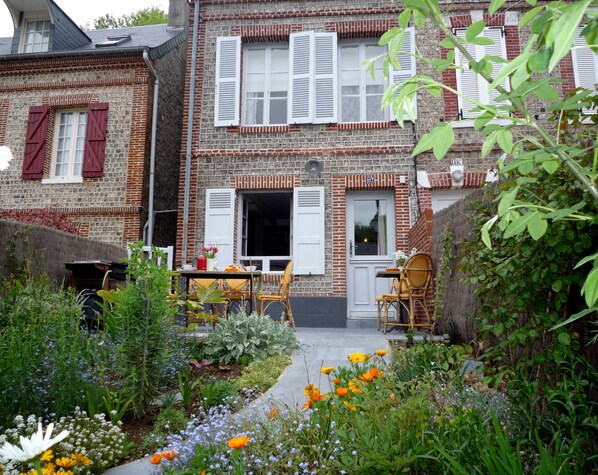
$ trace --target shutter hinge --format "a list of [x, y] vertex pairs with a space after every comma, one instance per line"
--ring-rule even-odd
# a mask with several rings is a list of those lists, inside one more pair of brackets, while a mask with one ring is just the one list
[[460, 120], [464, 120], [463, 114], [463, 110], [464, 109], [460, 108], [458, 114], [458, 119]]

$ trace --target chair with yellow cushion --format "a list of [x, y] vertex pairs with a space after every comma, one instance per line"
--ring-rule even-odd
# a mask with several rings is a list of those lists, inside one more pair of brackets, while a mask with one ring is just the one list
[[385, 313], [385, 319], [387, 319], [388, 311], [389, 307], [394, 304], [398, 303], [398, 293], [399, 279], [395, 277], [392, 282], [392, 285], [389, 293], [382, 294], [376, 297], [377, 311], [377, 330], [380, 331], [382, 320], [381, 315], [383, 309]]
[[237, 303], [240, 307], [244, 307], [251, 297], [250, 292], [250, 285], [248, 280], [232, 279], [225, 279], [223, 284], [224, 286], [224, 292], [223, 297], [226, 301], [225, 310], [225, 315], [229, 315], [228, 314], [234, 304]]
[[292, 279], [293, 260], [290, 260], [287, 265], [280, 283], [277, 294], [260, 294], [256, 295], [257, 309], [258, 314], [263, 316], [268, 307], [273, 303], [277, 303], [283, 308], [284, 314], [284, 319], [290, 323], [295, 330], [295, 325], [290, 302], [290, 286]]

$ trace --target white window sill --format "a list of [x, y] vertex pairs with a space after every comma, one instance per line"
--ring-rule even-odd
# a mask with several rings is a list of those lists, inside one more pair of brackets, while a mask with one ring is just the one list
[[56, 177], [52, 178], [42, 179], [42, 184], [55, 184], [76, 183], [81, 183], [83, 182], [83, 178], [79, 176], [78, 177], [72, 176], [68, 177]]
[[[452, 122], [451, 125], [454, 128], [473, 128], [474, 126], [475, 119], [466, 119], [460, 121]], [[488, 121], [488, 124], [505, 125], [511, 125], [512, 121], [505, 119], [496, 119]]]

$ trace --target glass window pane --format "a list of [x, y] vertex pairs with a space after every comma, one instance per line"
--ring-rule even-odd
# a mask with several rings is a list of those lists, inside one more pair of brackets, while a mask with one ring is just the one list
[[264, 103], [263, 99], [247, 99], [245, 104], [245, 108], [244, 121], [247, 125], [262, 125], [264, 122]]
[[341, 122], [359, 122], [360, 118], [360, 101], [359, 97], [342, 97]]
[[353, 69], [359, 69], [360, 65], [359, 45], [346, 45], [340, 47], [340, 59], [339, 57], [340, 65], [342, 70]]
[[287, 124], [287, 102], [286, 98], [282, 99], [272, 99], [270, 102], [270, 124]]
[[272, 74], [270, 80], [270, 91], [288, 91], [288, 75], [285, 71], [285, 73], [280, 73]]
[[375, 121], [383, 121], [385, 117], [385, 111], [381, 107], [382, 95], [373, 95], [366, 97], [366, 121], [370, 122]]
[[264, 91], [265, 89], [265, 74], [252, 73], [246, 75], [245, 88], [247, 92]]
[[354, 210], [355, 222], [354, 226], [355, 254], [357, 256], [388, 255], [387, 240], [387, 213], [386, 200], [363, 200], [354, 202]]
[[249, 49], [245, 51], [245, 68], [248, 73], [264, 73], [265, 69], [265, 50], [262, 49], [258, 50], [253, 49]]
[[286, 73], [288, 70], [289, 61], [288, 54], [288, 48], [271, 48], [271, 72], [282, 72]]

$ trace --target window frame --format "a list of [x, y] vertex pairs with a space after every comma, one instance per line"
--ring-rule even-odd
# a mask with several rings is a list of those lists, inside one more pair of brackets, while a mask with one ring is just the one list
[[[376, 120], [367, 120], [367, 93], [366, 89], [369, 72], [364, 68], [359, 68], [360, 76], [359, 92], [360, 112], [360, 116], [358, 121], [343, 121], [343, 99], [341, 79], [343, 70], [342, 65], [343, 60], [341, 51], [344, 46], [353, 46], [357, 45], [359, 48], [359, 64], [362, 65], [367, 59], [365, 56], [365, 50], [367, 46], [379, 46], [375, 38], [363, 38], [361, 39], [339, 40], [337, 43], [337, 55], [338, 59], [337, 70], [337, 90], [338, 112], [337, 122], [340, 124], [367, 124], [385, 122], [390, 122], [390, 112], [389, 107], [382, 108], [384, 116], [380, 119]], [[382, 98], [389, 85], [388, 78], [383, 78], [383, 87]]]
[[[242, 99], [241, 108], [241, 126], [254, 127], [285, 126], [289, 123], [287, 114], [289, 99], [289, 75], [290, 47], [288, 42], [269, 42], [267, 43], [250, 43], [242, 46], [242, 66], [243, 74], [241, 80]], [[248, 69], [247, 65], [249, 60], [247, 52], [251, 50], [258, 51], [264, 49], [265, 70], [264, 72], [265, 78], [264, 95], [261, 99], [263, 102], [263, 123], [248, 123], [246, 115], [248, 110], [247, 105], [250, 99], [247, 96], [247, 82]], [[284, 49], [281, 45], [286, 45], [287, 57], [287, 64], [286, 73], [287, 77], [286, 96], [285, 118], [284, 122], [278, 123], [270, 123], [270, 108], [272, 99], [271, 95], [272, 63], [272, 51], [275, 49]], [[258, 102], [255, 98], [250, 100]], [[279, 98], [274, 98], [274, 100], [279, 100]]]
[[[19, 43], [19, 53], [26, 54], [32, 54], [49, 51], [50, 37], [52, 25], [50, 18], [44, 15], [33, 15], [25, 17], [22, 24], [22, 28], [21, 35]], [[28, 33], [27, 28], [28, 24], [42, 21], [48, 24], [48, 29], [46, 48], [39, 51], [26, 51]], [[42, 40], [42, 45], [44, 44]]]
[[[83, 169], [87, 131], [87, 122], [89, 118], [87, 109], [78, 108], [76, 109], [59, 109], [54, 112], [54, 125], [51, 154], [49, 178], [42, 179], [43, 184], [60, 183], [79, 183], [83, 181]], [[68, 174], [63, 176], [56, 175], [56, 171], [58, 154], [58, 144], [60, 137], [61, 122], [60, 121], [63, 114], [68, 114], [71, 113], [76, 114], [75, 122], [73, 123], [72, 130], [70, 137], [72, 145], [69, 149], [71, 156], [67, 164]], [[76, 154], [77, 150], [76, 145], [79, 136], [75, 135], [79, 129], [81, 114], [85, 114], [85, 118], [84, 133], [82, 137], [83, 148], [81, 150], [81, 161], [80, 166], [82, 174], [76, 175], [74, 171]]]

